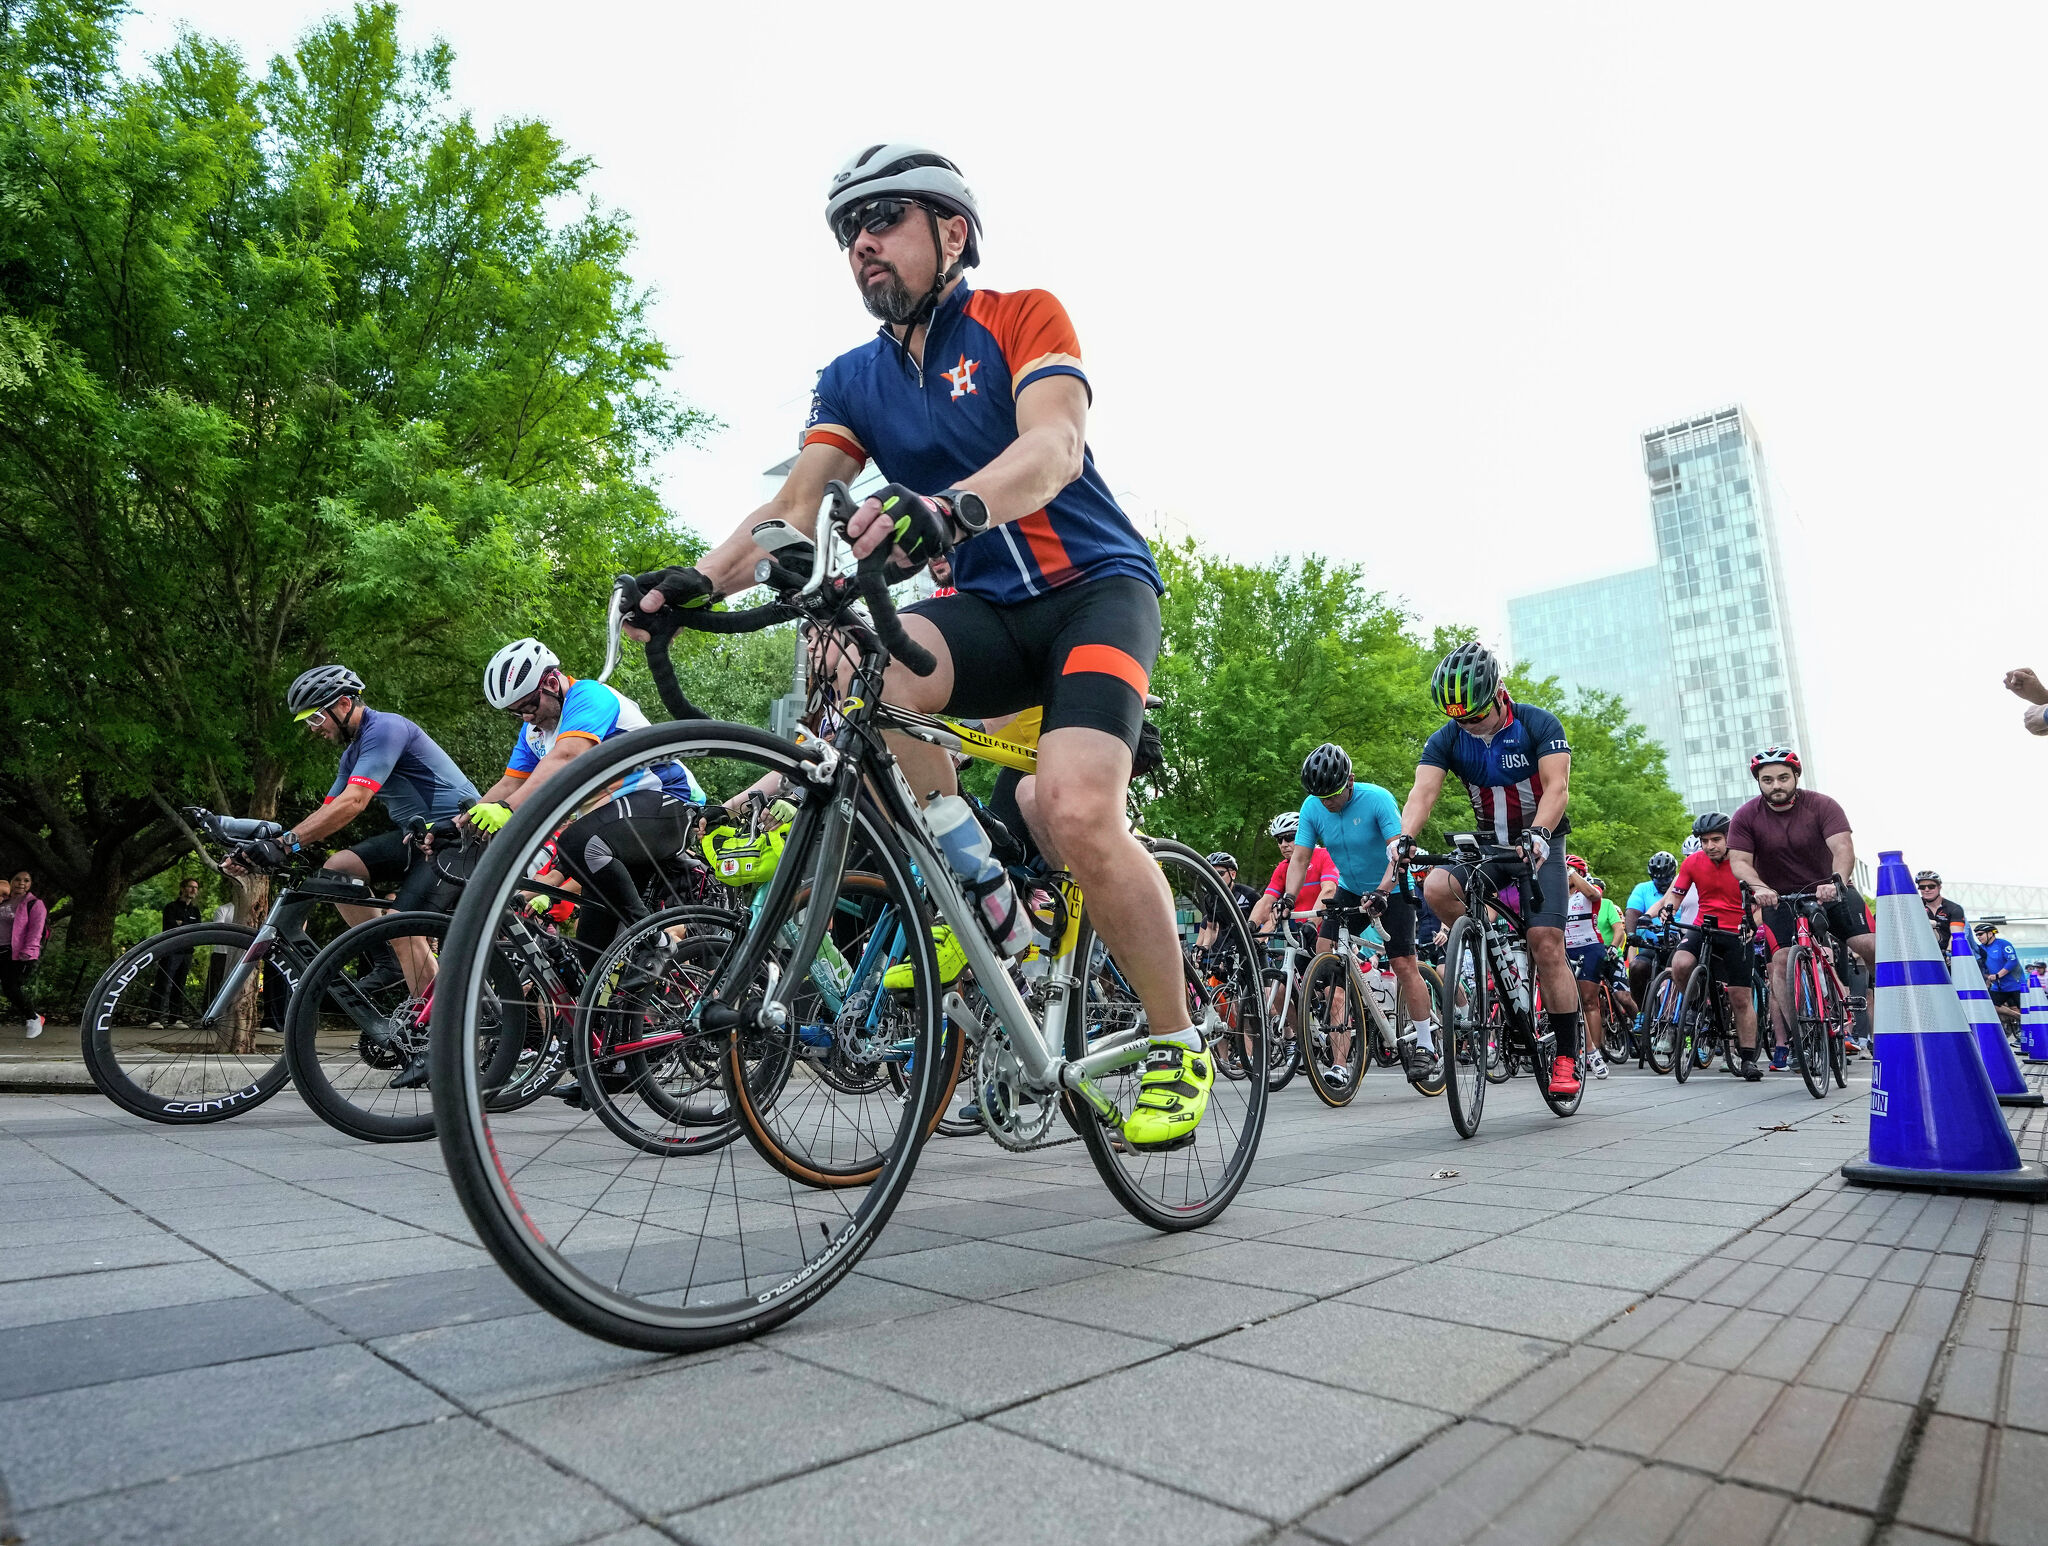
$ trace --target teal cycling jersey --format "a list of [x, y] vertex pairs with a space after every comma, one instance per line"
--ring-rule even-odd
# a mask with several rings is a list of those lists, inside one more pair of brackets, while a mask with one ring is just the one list
[[1320, 797], [1310, 796], [1301, 807], [1295, 841], [1299, 846], [1326, 848], [1337, 866], [1342, 888], [1361, 894], [1378, 887], [1387, 870], [1386, 845], [1401, 834], [1400, 813], [1392, 795], [1382, 787], [1367, 782], [1353, 782], [1352, 797], [1340, 812], [1329, 810]]
[[1627, 899], [1626, 908], [1635, 910], [1642, 913], [1648, 913], [1662, 898], [1664, 894], [1651, 880], [1646, 880], [1637, 884]]

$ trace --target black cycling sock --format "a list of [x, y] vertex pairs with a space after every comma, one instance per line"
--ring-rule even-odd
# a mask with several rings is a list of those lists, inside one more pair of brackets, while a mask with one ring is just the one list
[[1576, 1056], [1580, 1040], [1580, 1012], [1576, 1010], [1568, 1013], [1551, 1012], [1549, 1020], [1550, 1029], [1555, 1040], [1557, 1054], [1561, 1056]]

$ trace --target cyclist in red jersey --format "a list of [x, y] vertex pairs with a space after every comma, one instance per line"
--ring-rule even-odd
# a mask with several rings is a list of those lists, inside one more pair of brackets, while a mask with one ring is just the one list
[[[1699, 907], [1696, 924], [1679, 927], [1680, 945], [1672, 960], [1674, 984], [1682, 991], [1705, 948], [1714, 950], [1714, 968], [1733, 1008], [1743, 1079], [1760, 1081], [1755, 1010], [1750, 986], [1750, 962], [1738, 938], [1746, 909], [1741, 884], [1730, 861], [1728, 841], [1730, 818], [1722, 813], [1706, 813], [1695, 820], [1694, 833], [1702, 847], [1683, 861], [1674, 884], [1650, 911], [1652, 919], [1668, 915], [1686, 890], [1697, 888]], [[1710, 934], [1703, 925], [1714, 924], [1719, 932]]]

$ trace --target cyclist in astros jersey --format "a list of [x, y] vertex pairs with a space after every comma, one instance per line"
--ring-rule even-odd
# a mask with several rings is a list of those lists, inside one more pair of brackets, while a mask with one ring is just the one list
[[[884, 697], [914, 710], [987, 718], [1044, 706], [1030, 818], [1039, 848], [1081, 882], [1092, 921], [1143, 1003], [1152, 1042], [1139, 1097], [1122, 1133], [1134, 1147], [1175, 1146], [1191, 1138], [1207, 1107], [1214, 1068], [1191, 1013], [1166, 879], [1125, 825], [1125, 798], [1160, 636], [1160, 580], [1148, 545], [1118, 506], [1085, 443], [1090, 394], [1074, 329], [1059, 301], [1045, 291], [974, 291], [962, 275], [979, 261], [982, 227], [976, 199], [953, 162], [921, 146], [884, 143], [860, 151], [833, 177], [824, 213], [866, 307], [882, 324], [875, 339], [834, 359], [821, 374], [799, 454], [781, 490], [693, 567], [641, 575], [640, 619], [666, 605], [701, 607], [754, 583], [754, 526], [773, 517], [811, 533], [828, 481], [852, 481], [871, 458], [889, 481], [861, 505], [848, 530], [861, 557], [890, 544], [900, 573], [949, 557], [956, 594], [925, 599], [904, 611], [905, 630], [937, 658], [927, 678], [892, 666]], [[911, 738], [892, 738], [892, 749], [918, 796], [956, 787], [947, 753]]]

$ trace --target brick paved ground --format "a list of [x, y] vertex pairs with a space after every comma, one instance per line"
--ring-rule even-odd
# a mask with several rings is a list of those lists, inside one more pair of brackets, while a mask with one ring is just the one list
[[935, 1142], [880, 1249], [818, 1309], [755, 1345], [660, 1360], [588, 1341], [528, 1307], [476, 1247], [429, 1146], [356, 1146], [318, 1124], [288, 1094], [238, 1122], [178, 1131], [130, 1121], [91, 1096], [0, 1097], [0, 1457], [18, 1530], [33, 1543], [464, 1542], [653, 1546], [659, 1542], [1235, 1542], [1810, 1541], [2048, 1540], [2048, 1255], [2024, 1206], [1842, 1189], [1832, 1171], [1863, 1146], [1865, 1084], [1815, 1103], [1797, 1080], [1611, 1078], [1569, 1122], [1549, 1117], [1526, 1080], [1491, 1093], [1481, 1139], [1460, 1144], [1444, 1110], [1376, 1071], [1349, 1111], [1327, 1112], [1298, 1085], [1279, 1096], [1253, 1185], [1215, 1230], [1162, 1238], [1120, 1214], [1075, 1144], [1020, 1158], [981, 1142]]

